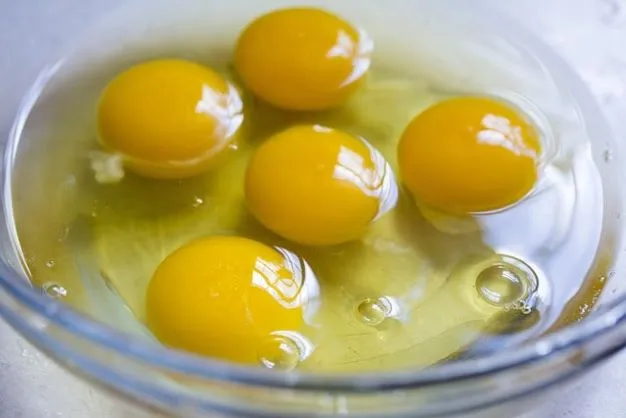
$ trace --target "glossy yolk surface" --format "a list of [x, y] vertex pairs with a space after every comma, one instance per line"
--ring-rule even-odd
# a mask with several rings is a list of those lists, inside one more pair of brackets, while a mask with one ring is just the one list
[[275, 233], [295, 242], [307, 245], [330, 245], [342, 243], [360, 237], [378, 214], [381, 204], [390, 188], [395, 188], [395, 182], [389, 185], [388, 167], [380, 155], [363, 140], [340, 131], [313, 125], [303, 125], [290, 128], [270, 138], [257, 151], [250, 161], [246, 174], [245, 193], [249, 208], [259, 221]]
[[116, 77], [105, 89], [100, 100], [97, 117], [100, 141], [107, 150], [123, 155], [126, 165], [138, 173], [149, 177], [162, 178], [181, 178], [195, 175], [208, 169], [233, 138], [242, 121], [242, 104], [236, 90], [219, 75], [212, 70], [192, 62], [181, 60], [157, 60], [136, 65]]
[[339, 105], [355, 90], [370, 66], [370, 56], [374, 45], [368, 37], [337, 16], [322, 10], [311, 8], [294, 8], [275, 11], [265, 15], [252, 22], [241, 34], [235, 52], [235, 67], [246, 86], [261, 99], [277, 107], [292, 110], [319, 110]]
[[303, 300], [310, 295], [305, 295], [304, 278], [299, 266], [292, 265], [290, 259], [275, 249], [247, 238], [215, 236], [192, 241], [167, 257], [158, 267], [147, 290], [146, 304], [148, 325], [157, 337], [166, 345], [204, 355], [245, 363], [258, 363], [259, 347], [266, 346], [272, 332], [298, 329], [303, 320]]
[[403, 181], [419, 203], [449, 213], [464, 214], [497, 210], [515, 203], [527, 195], [533, 188], [538, 179], [538, 163], [541, 152], [541, 143], [536, 129], [515, 110], [507, 105], [489, 98], [463, 97], [451, 99], [436, 104], [414, 118], [401, 137], [398, 149], [398, 160]]

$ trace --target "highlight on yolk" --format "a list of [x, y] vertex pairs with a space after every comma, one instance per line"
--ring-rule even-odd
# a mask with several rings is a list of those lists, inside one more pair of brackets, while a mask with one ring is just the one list
[[355, 28], [339, 17], [326, 11], [314, 8], [289, 8], [271, 12], [252, 22], [242, 33], [237, 43], [234, 60], [236, 69], [244, 83], [259, 98], [277, 107], [289, 110], [321, 110], [339, 105], [356, 90], [370, 66], [370, 57], [373, 50], [373, 42], [364, 32]]
[[418, 203], [445, 212], [459, 215], [497, 210], [514, 204], [530, 193], [538, 180], [538, 167], [541, 154], [541, 142], [536, 128], [515, 109], [494, 99], [481, 97], [460, 97], [447, 100], [434, 105], [415, 117], [403, 133], [398, 148], [398, 158], [401, 176], [405, 184]]
[[154, 178], [184, 178], [202, 173], [213, 165], [216, 159], [233, 139], [243, 120], [242, 102], [236, 89], [222, 77], [211, 69], [189, 61], [174, 59], [153, 60], [134, 66], [117, 76], [105, 89], [99, 103], [97, 119], [100, 142], [107, 151], [120, 156], [124, 164], [138, 174]]
[[313, 312], [319, 292], [318, 284], [308, 264], [296, 255], [281, 248], [274, 248], [246, 238], [226, 236], [211, 236], [190, 242], [168, 256], [158, 267], [148, 287], [146, 298], [147, 322], [150, 329], [165, 345], [199, 354], [244, 363], [260, 363], [262, 355], [275, 355], [274, 339], [282, 340], [288, 336], [298, 335], [297, 330]]
[[340, 131], [315, 125], [302, 125], [292, 127], [273, 136], [260, 147], [250, 161], [246, 172], [245, 193], [249, 209], [266, 228], [283, 237], [301, 244], [318, 246], [338, 244], [359, 238], [372, 222], [395, 206], [397, 198], [397, 188], [392, 171], [380, 153], [362, 139]]

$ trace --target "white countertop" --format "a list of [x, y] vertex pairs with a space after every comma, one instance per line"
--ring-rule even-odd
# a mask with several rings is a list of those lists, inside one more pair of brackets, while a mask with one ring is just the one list
[[[623, 0], [473, 0], [493, 3], [537, 31], [570, 61], [588, 83], [613, 123], [618, 123], [626, 112], [626, 4]], [[142, 418], [156, 415], [140, 411], [111, 398], [67, 373], [26, 342], [0, 320], [0, 418], [42, 418], [53, 417], [76, 418]], [[8, 0], [0, 3], [0, 76], [0, 138], [5, 138], [10, 122], [10, 116], [17, 105], [19, 98], [58, 44], [67, 42], [87, 23], [113, 3], [124, 0], [106, 0], [92, 1], [93, 7], [86, 11], [75, 7], [81, 0]], [[626, 418], [626, 397], [623, 390], [626, 385], [626, 351], [612, 359], [585, 378], [577, 388], [560, 397], [555, 397], [536, 411], [522, 418]], [[626, 129], [615, 125], [619, 134], [626, 133]], [[46, 26], [45, 18], [55, 22]], [[37, 14], [31, 13], [36, 6]], [[8, 77], [10, 84], [4, 83]]]

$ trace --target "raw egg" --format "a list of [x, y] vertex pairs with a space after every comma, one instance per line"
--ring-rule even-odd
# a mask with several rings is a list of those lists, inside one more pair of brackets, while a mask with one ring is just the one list
[[367, 35], [336, 15], [316, 8], [289, 8], [271, 12], [253, 21], [241, 34], [235, 50], [235, 67], [245, 85], [261, 99], [277, 107], [289, 110], [321, 110], [339, 105], [354, 92], [369, 69], [373, 43]]
[[397, 199], [397, 188], [392, 171], [382, 155], [363, 139], [341, 131], [316, 125], [298, 125], [272, 136], [256, 151], [248, 165], [245, 181], [245, 194], [249, 209], [266, 228], [283, 237], [300, 244], [320, 246], [338, 244], [359, 238], [373, 221], [393, 207]]
[[502, 209], [519, 201], [531, 192], [538, 180], [538, 169], [542, 148], [541, 141], [537, 129], [516, 109], [495, 99], [480, 97], [460, 97], [446, 100], [431, 106], [412, 120], [401, 137], [398, 148], [398, 160], [402, 179], [419, 204], [444, 212], [461, 215]]
[[297, 335], [297, 331], [311, 312], [319, 292], [314, 275], [305, 261], [287, 250], [271, 247], [247, 238], [226, 236], [212, 236], [192, 241], [171, 254], [158, 266], [149, 285], [146, 298], [147, 322], [154, 334], [166, 345], [200, 354], [242, 363], [259, 363], [268, 350], [273, 357], [276, 345], [275, 340], [282, 341], [289, 336]]
[[242, 102], [236, 89], [221, 76], [211, 69], [189, 61], [174, 59], [165, 59], [146, 62], [135, 66], [118, 75], [104, 90], [99, 104], [97, 118], [100, 143], [108, 152], [120, 156], [125, 166], [138, 174], [154, 178], [185, 178], [204, 172], [213, 165], [217, 158], [233, 140], [243, 120], [242, 111]]

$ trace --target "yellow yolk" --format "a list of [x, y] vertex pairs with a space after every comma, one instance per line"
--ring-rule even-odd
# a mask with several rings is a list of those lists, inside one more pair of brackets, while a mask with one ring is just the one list
[[315, 297], [316, 281], [310, 274], [305, 277], [308, 267], [302, 260], [285, 250], [273, 248], [249, 239], [237, 237], [215, 236], [192, 241], [170, 255], [159, 265], [148, 287], [146, 299], [147, 323], [156, 336], [166, 345], [204, 355], [245, 363], [258, 363], [260, 352], [274, 333], [297, 330], [301, 326], [305, 309], [309, 300]]
[[312, 8], [291, 8], [271, 12], [252, 22], [241, 34], [235, 52], [235, 67], [246, 86], [261, 99], [277, 107], [290, 110], [321, 110], [339, 105], [356, 89], [369, 68], [373, 43], [365, 34], [337, 16], [323, 10]]
[[538, 179], [538, 164], [541, 152], [541, 143], [536, 129], [514, 109], [498, 101], [488, 98], [463, 97], [450, 99], [434, 105], [413, 119], [402, 135], [398, 148], [398, 160], [403, 181], [419, 203], [441, 211], [456, 214], [465, 214], [502, 209], [519, 201], [532, 190]]
[[233, 138], [242, 122], [242, 103], [235, 88], [213, 70], [185, 60], [168, 59], [151, 61], [134, 66], [116, 77], [105, 89], [100, 100], [97, 117], [100, 140], [104, 148], [113, 153], [122, 155], [125, 165], [139, 174], [155, 178], [183, 178], [198, 174], [208, 169]]
[[304, 125], [290, 128], [270, 138], [257, 151], [249, 163], [245, 183], [245, 193], [249, 209], [263, 225], [275, 233], [295, 242], [307, 245], [334, 245], [359, 238], [374, 220], [393, 206], [397, 197], [397, 189], [391, 170], [381, 155], [365, 141], [343, 132], [315, 125]]

